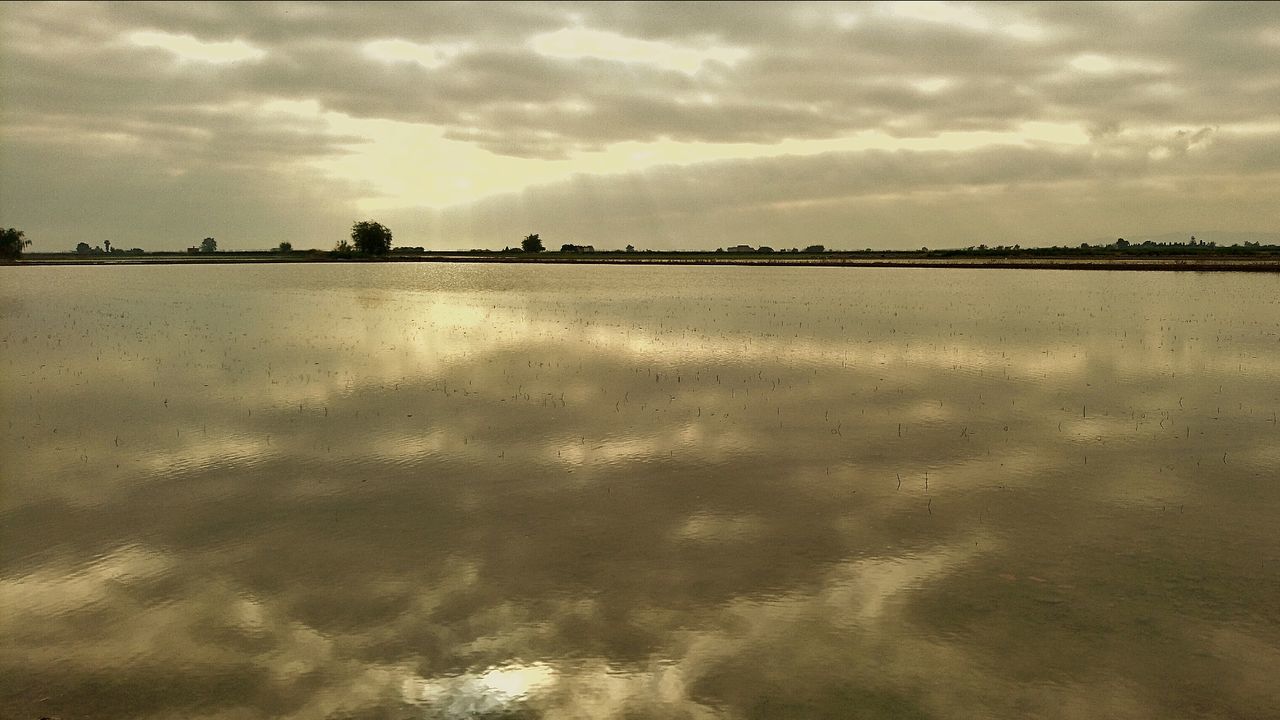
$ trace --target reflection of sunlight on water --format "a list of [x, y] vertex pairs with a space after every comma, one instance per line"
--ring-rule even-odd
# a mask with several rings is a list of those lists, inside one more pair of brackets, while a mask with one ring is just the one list
[[[696, 649], [698, 657], [615, 666], [602, 659], [585, 659], [561, 668], [538, 662], [521, 665], [498, 665], [482, 671], [450, 677], [425, 679], [412, 675], [401, 680], [400, 695], [406, 704], [424, 707], [434, 716], [448, 718], [511, 717], [577, 718], [591, 720], [608, 718], [670, 716], [688, 718], [712, 718], [724, 715], [692, 698], [684, 665], [697, 665], [704, 651]], [[712, 644], [720, 641], [706, 638]]]
[[470, 673], [449, 678], [407, 679], [401, 691], [406, 702], [426, 705], [442, 712], [449, 718], [473, 717], [479, 713], [494, 713], [514, 710], [522, 703], [553, 686], [559, 675], [552, 667], [543, 663], [533, 663], [525, 665], [513, 664], [492, 667], [477, 673]]
[[618, 468], [634, 463], [668, 458], [689, 453], [696, 453], [699, 463], [709, 465], [748, 451], [752, 448], [751, 436], [747, 433], [731, 430], [708, 433], [690, 423], [678, 427], [671, 421], [659, 433], [643, 434], [631, 427], [624, 432], [588, 439], [583, 436], [563, 438], [563, 443], [547, 443], [540, 448], [537, 459], [543, 462], [572, 467]]

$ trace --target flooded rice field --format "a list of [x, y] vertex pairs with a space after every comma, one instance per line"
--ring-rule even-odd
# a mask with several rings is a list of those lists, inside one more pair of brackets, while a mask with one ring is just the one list
[[169, 267], [0, 268], [0, 408], [0, 717], [19, 718], [1258, 718], [1280, 716], [1280, 277], [1255, 275], [984, 270], [350, 264]]

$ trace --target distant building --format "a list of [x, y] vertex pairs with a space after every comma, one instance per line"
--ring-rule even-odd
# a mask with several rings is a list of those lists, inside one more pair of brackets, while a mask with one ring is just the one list
[[748, 245], [735, 245], [737, 246], [732, 246], [726, 249], [729, 252], [733, 252], [746, 253], [755, 252], [754, 248]]
[[570, 252], [591, 253], [596, 251], [593, 245], [584, 245], [564, 244], [561, 248], [561, 252]]

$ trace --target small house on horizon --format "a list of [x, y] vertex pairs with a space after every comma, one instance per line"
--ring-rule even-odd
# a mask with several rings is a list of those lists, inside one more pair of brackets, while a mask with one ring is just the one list
[[732, 246], [727, 248], [727, 252], [735, 252], [744, 253], [755, 252], [755, 249], [749, 245], [741, 244], [740, 245]]

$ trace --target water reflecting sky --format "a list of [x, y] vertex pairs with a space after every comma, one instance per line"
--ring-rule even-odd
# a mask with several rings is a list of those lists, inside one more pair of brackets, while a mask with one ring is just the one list
[[1104, 272], [716, 267], [595, 267], [418, 264], [0, 268], [3, 437], [0, 444], [0, 717], [753, 718], [757, 717], [1050, 718], [1276, 717], [1280, 710], [1280, 278], [1256, 275]]

